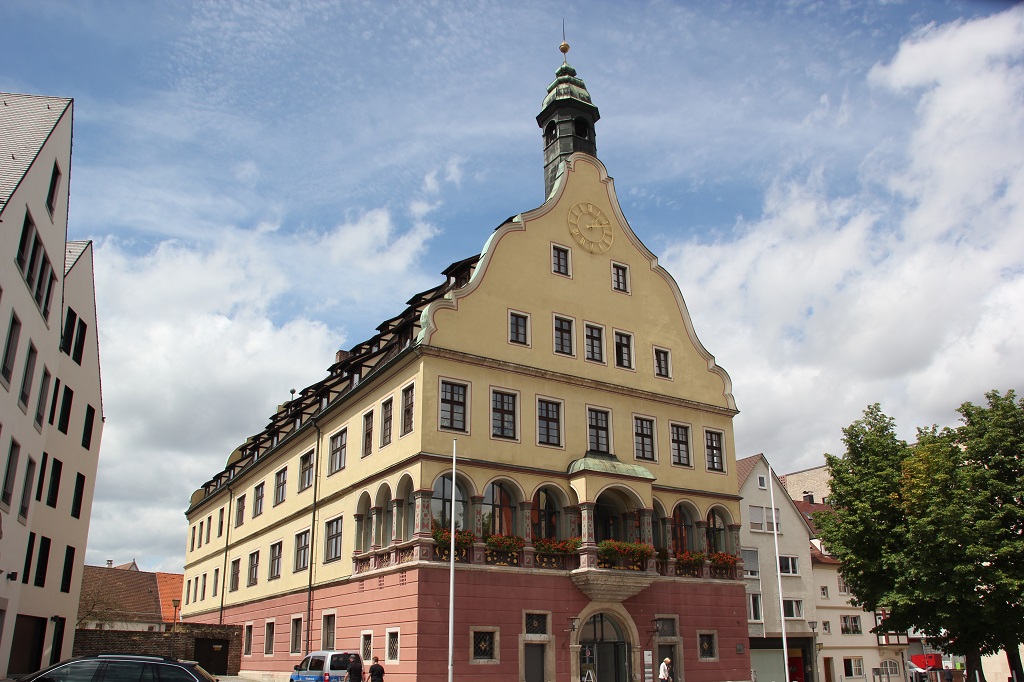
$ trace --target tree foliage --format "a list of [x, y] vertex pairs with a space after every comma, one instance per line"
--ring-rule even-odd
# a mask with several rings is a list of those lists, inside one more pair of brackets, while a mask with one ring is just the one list
[[866, 408], [863, 417], [844, 429], [845, 457], [825, 455], [831, 476], [831, 511], [816, 517], [826, 549], [842, 562], [844, 577], [859, 605], [888, 613], [885, 630], [919, 629], [949, 652], [967, 656], [969, 665], [985, 654], [1016, 647], [1024, 638], [1024, 403], [1011, 390], [1004, 395], [994, 391], [986, 394], [987, 406], [965, 403], [960, 407], [961, 425], [954, 429], [933, 426], [918, 430], [917, 442], [911, 446], [896, 437], [894, 421], [876, 404]]

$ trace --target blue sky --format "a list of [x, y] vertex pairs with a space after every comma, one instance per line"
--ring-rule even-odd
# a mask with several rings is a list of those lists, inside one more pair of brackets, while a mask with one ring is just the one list
[[841, 429], [877, 400], [911, 439], [916, 425], [955, 423], [954, 407], [991, 389], [1024, 389], [1024, 12], [1010, 3], [921, 1], [609, 2], [159, 2], [8, 0], [0, 7], [0, 90], [76, 98], [69, 237], [95, 240], [106, 424], [87, 563], [137, 561], [146, 570], [181, 570], [188, 495], [221, 467], [232, 448], [261, 427], [290, 390], [319, 380], [337, 349], [354, 346], [415, 293], [437, 283], [446, 264], [478, 252], [495, 225], [542, 202], [541, 137], [534, 118], [558, 64], [563, 17], [573, 63], [602, 112], [595, 139], [632, 227], [679, 282], [702, 342], [731, 374], [740, 414], [735, 421], [738, 457], [764, 452], [780, 473], [818, 465], [824, 452], [841, 452]]

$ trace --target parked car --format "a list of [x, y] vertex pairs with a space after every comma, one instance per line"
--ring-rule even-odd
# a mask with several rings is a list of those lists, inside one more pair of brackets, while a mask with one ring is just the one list
[[[347, 652], [337, 651], [314, 651], [307, 655], [299, 664], [294, 667], [294, 671], [290, 677], [290, 682], [340, 682], [346, 674], [351, 654]], [[330, 676], [325, 679], [325, 674]]]
[[179, 660], [171, 657], [128, 654], [100, 654], [71, 658], [20, 678], [18, 682], [218, 682], [217, 678], [211, 675], [196, 662]]

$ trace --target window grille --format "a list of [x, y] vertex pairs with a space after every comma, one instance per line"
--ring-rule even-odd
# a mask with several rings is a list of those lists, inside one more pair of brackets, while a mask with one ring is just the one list
[[528, 613], [526, 616], [526, 634], [530, 634], [541, 635], [548, 634], [547, 621], [547, 614], [535, 613]]
[[476, 660], [494, 660], [495, 656], [495, 633], [490, 631], [475, 631], [473, 634], [473, 658]]

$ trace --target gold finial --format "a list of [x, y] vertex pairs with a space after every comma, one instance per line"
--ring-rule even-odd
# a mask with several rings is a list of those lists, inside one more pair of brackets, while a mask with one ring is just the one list
[[559, 49], [563, 55], [563, 62], [566, 63], [567, 59], [566, 55], [570, 48], [569, 44], [565, 41], [565, 23], [563, 18], [562, 22], [562, 26], [563, 40], [559, 47]]

